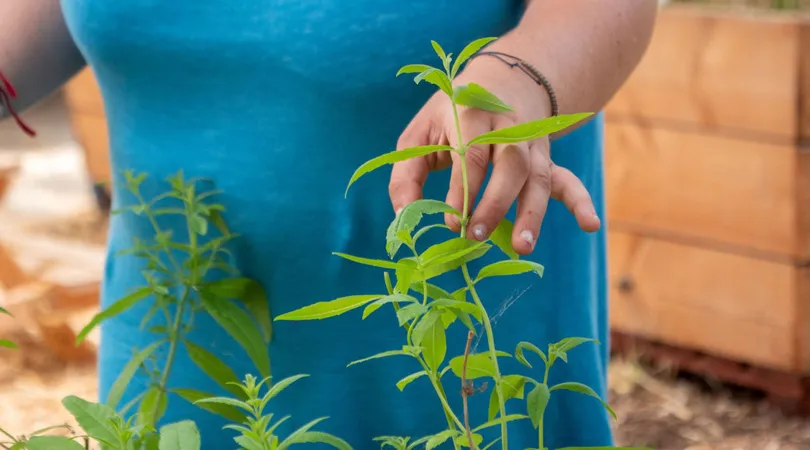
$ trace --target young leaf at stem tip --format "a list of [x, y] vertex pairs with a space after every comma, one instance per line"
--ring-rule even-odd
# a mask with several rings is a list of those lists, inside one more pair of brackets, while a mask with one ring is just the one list
[[467, 85], [458, 86], [454, 89], [453, 98], [456, 104], [495, 113], [512, 112], [513, 108], [505, 103], [496, 96], [478, 84], [470, 83]]
[[531, 364], [527, 360], [524, 355], [524, 350], [528, 350], [533, 352], [539, 356], [545, 364], [548, 364], [548, 360], [544, 352], [532, 343], [523, 341], [517, 344], [515, 352], [515, 356], [518, 361], [523, 364], [530, 368], [532, 368]]
[[478, 39], [468, 44], [459, 54], [453, 64], [451, 72], [451, 78], [455, 78], [456, 75], [462, 64], [468, 60], [468, 59], [482, 48], [491, 42], [497, 39], [496, 37], [487, 37]]
[[413, 231], [419, 224], [425, 214], [440, 214], [438, 213], [452, 214], [460, 217], [461, 213], [453, 207], [442, 201], [427, 199], [419, 199], [405, 206], [394, 218], [388, 228], [386, 234], [386, 250], [392, 259], [402, 244], [402, 240], [397, 236], [401, 231], [405, 230], [409, 233]]
[[445, 145], [430, 145], [426, 146], [418, 146], [400, 150], [396, 150], [376, 157], [362, 164], [353, 174], [349, 182], [344, 195], [346, 197], [350, 188], [354, 182], [364, 175], [387, 164], [392, 164], [412, 158], [422, 156], [441, 151], [448, 151], [453, 150], [453, 147]]
[[524, 142], [529, 141], [558, 132], [592, 115], [592, 113], [578, 113], [580, 114], [561, 115], [538, 120], [532, 121], [482, 134], [468, 142], [467, 146], [486, 144], [503, 144]]
[[438, 87], [449, 96], [452, 97], [453, 93], [452, 83], [445, 73], [439, 69], [431, 68], [419, 74], [414, 78], [414, 82], [417, 84], [424, 80]]

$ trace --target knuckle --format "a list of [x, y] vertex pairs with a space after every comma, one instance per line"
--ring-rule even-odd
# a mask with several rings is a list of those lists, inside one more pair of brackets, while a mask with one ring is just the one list
[[532, 171], [529, 176], [530, 182], [550, 192], [552, 187], [551, 171], [541, 170], [539, 171]]
[[485, 169], [489, 163], [489, 156], [488, 152], [479, 146], [473, 146], [468, 149], [466, 155], [466, 159], [467, 163], [473, 165], [477, 168]]

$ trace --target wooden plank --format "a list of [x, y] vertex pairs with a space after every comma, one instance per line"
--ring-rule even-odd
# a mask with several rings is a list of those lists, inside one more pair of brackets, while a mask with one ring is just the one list
[[796, 370], [796, 345], [794, 332], [797, 291], [795, 266], [678, 244], [634, 234], [611, 231], [609, 235], [609, 269], [611, 285], [611, 326], [619, 331], [764, 367], [791, 371]]
[[808, 19], [785, 14], [777, 15], [759, 12], [755, 15], [730, 12], [723, 13], [700, 7], [672, 6], [661, 11], [650, 46], [638, 67], [605, 109], [608, 115], [635, 119], [672, 121], [711, 130], [729, 129], [764, 135], [788, 143], [797, 142], [799, 126], [797, 107], [800, 96], [800, 79], [801, 31]]
[[810, 217], [801, 224], [798, 212], [799, 205], [806, 209], [810, 202], [796, 203], [798, 181], [809, 185], [810, 170], [801, 170], [808, 165], [810, 154], [797, 151], [791, 146], [682, 131], [609, 122], [605, 131], [607, 216], [610, 223], [624, 228], [654, 231], [717, 242], [747, 250], [769, 253], [786, 260], [810, 258]]

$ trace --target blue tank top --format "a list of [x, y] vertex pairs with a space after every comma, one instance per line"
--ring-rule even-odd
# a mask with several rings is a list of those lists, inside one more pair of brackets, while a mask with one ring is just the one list
[[[150, 174], [142, 189], [150, 197], [166, 188], [162, 180], [182, 169], [188, 177], [208, 177], [221, 192], [230, 227], [241, 235], [234, 248], [233, 263], [245, 275], [259, 280], [267, 289], [273, 312], [278, 315], [314, 302], [382, 289], [379, 272], [332, 256], [332, 251], [385, 259], [385, 230], [393, 216], [387, 193], [389, 169], [366, 176], [344, 200], [343, 191], [354, 169], [365, 160], [393, 149], [400, 133], [434, 90], [394, 74], [404, 64], [434, 61], [431, 38], [455, 54], [472, 39], [502, 34], [517, 24], [523, 7], [519, 0], [62, 0], [70, 32], [98, 78], [109, 123], [111, 158], [116, 184], [125, 168]], [[269, 347], [275, 380], [298, 373], [310, 374], [270, 403], [277, 416], [293, 415], [279, 430], [282, 435], [316, 417], [330, 416], [319, 428], [342, 437], [358, 450], [378, 447], [371, 439], [378, 435], [423, 436], [441, 431], [447, 422], [427, 380], [418, 380], [399, 393], [395, 381], [417, 370], [412, 359], [385, 359], [347, 368], [347, 362], [403, 345], [403, 337], [386, 312], [361, 320], [358, 312], [323, 321], [275, 323], [275, 337]], [[512, 352], [518, 341], [529, 340], [541, 347], [569, 335], [597, 338], [603, 345], [584, 345], [570, 354], [568, 364], [557, 364], [551, 381], [579, 381], [606, 395], [607, 337], [605, 233], [585, 234], [561, 204], [551, 203], [535, 252], [530, 258], [546, 266], [545, 278], [511, 277], [482, 284], [481, 293], [494, 316], [499, 348]], [[611, 444], [609, 419], [596, 401], [567, 391], [554, 394], [546, 416], [547, 447]], [[144, 219], [130, 214], [112, 218], [101, 305], [105, 306], [142, 284], [143, 260], [114, 254], [152, 233]], [[600, 117], [551, 145], [555, 162], [577, 173], [593, 195], [598, 215], [603, 216], [602, 122]], [[136, 345], [142, 349], [153, 336], [137, 328], [149, 305], [144, 304], [103, 325], [99, 361], [100, 395], [103, 399]], [[164, 423], [189, 418], [199, 423], [205, 450], [236, 448], [224, 421], [171, 395]], [[217, 354], [241, 375], [252, 370], [250, 361], [232, 339], [206, 316], [199, 315], [189, 339]], [[181, 351], [169, 385], [222, 393]], [[536, 447], [536, 434], [527, 420], [510, 425], [510, 449]], [[432, 174], [424, 195], [444, 200], [450, 173]], [[488, 393], [471, 397], [472, 423], [486, 422]], [[462, 354], [467, 332], [460, 326], [448, 334], [449, 354]], [[116, 207], [134, 200], [120, 185], [112, 190]], [[123, 402], [142, 390], [148, 378], [136, 377]], [[452, 405], [460, 407], [460, 395], [451, 395], [457, 381], [447, 375]], [[519, 374], [523, 366], [505, 360], [503, 371]], [[442, 281], [451, 287], [464, 281], [451, 274]], [[500, 316], [498, 309], [516, 295], [520, 297]], [[508, 411], [522, 413], [524, 404], [516, 400]], [[472, 271], [494, 260], [486, 256], [472, 266]]]

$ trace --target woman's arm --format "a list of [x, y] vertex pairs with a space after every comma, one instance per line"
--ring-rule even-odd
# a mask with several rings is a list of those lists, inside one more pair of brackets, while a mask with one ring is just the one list
[[[516, 28], [489, 46], [485, 50], [499, 51], [519, 57], [537, 68], [549, 81], [556, 93], [560, 114], [600, 111], [629, 76], [642, 57], [650, 40], [659, 4], [659, 0], [613, 0], [609, 1], [589, 0], [527, 0], [527, 7], [522, 20]], [[526, 76], [522, 76], [524, 85], [523, 92], [534, 97], [539, 106], [551, 108], [546, 92]], [[482, 56], [469, 63], [470, 68], [493, 57]], [[551, 113], [548, 109], [537, 113], [542, 116]]]
[[[57, 89], [80, 70], [84, 65], [83, 58], [74, 44], [65, 24], [60, 5], [60, 0], [1, 0], [0, 5], [0, 17], [2, 21], [0, 28], [0, 71], [15, 88], [18, 97], [12, 101], [15, 110], [21, 111], [42, 99]], [[0, 120], [11, 114], [0, 102]]]

